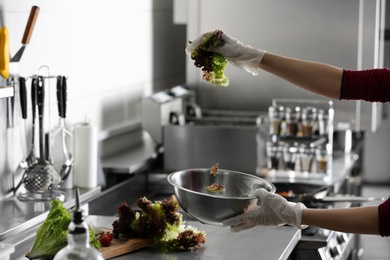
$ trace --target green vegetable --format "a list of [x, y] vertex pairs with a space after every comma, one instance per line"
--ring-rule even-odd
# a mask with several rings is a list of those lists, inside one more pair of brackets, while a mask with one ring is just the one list
[[227, 63], [226, 58], [220, 54], [211, 50], [221, 46], [225, 43], [222, 37], [222, 31], [216, 29], [214, 32], [206, 34], [203, 36], [201, 44], [199, 44], [191, 54], [191, 57], [194, 61], [195, 66], [201, 68], [203, 72], [203, 79], [215, 85], [228, 86], [229, 84], [229, 79], [224, 73]]
[[[50, 210], [47, 217], [38, 230], [36, 236], [35, 240], [31, 249], [26, 255], [27, 258], [31, 259], [49, 257], [54, 257], [57, 252], [61, 249], [67, 245], [67, 241], [68, 227], [71, 221], [71, 213], [66, 210], [61, 201], [57, 200], [50, 201]], [[90, 243], [92, 247], [99, 248], [100, 246], [99, 242], [95, 236], [94, 231], [89, 227], [90, 239]]]
[[91, 227], [89, 225], [89, 242], [90, 246], [91, 246], [97, 249], [100, 249], [100, 243], [95, 234], [95, 233]]
[[206, 242], [206, 236], [204, 232], [190, 226], [186, 226], [182, 218], [182, 214], [178, 213], [179, 205], [175, 196], [171, 196], [169, 200], [165, 199], [161, 201], [152, 202], [145, 198], [141, 198], [136, 202], [141, 211], [140, 213], [133, 210], [124, 201], [118, 208], [118, 213], [119, 219], [113, 222], [113, 231], [114, 237], [124, 236], [129, 237], [136, 237], [149, 238], [153, 239], [155, 248], [165, 252], [174, 251], [193, 250], [199, 248], [202, 244]]

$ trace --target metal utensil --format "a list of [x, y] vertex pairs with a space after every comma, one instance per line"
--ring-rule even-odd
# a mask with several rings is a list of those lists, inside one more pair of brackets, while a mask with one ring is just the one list
[[62, 181], [60, 184], [61, 188], [71, 188], [73, 185], [73, 181], [70, 175], [71, 169], [72, 169], [73, 159], [68, 146], [72, 137], [72, 135], [66, 126], [66, 112], [67, 90], [66, 76], [57, 76], [57, 100], [59, 116], [59, 123], [53, 130], [52, 139], [53, 137], [53, 155], [52, 157], [53, 163], [56, 169], [60, 174]]
[[[252, 195], [253, 191], [259, 188], [264, 188], [270, 192], [275, 192], [276, 188], [273, 184], [257, 176], [235, 171], [219, 169], [216, 176], [210, 175], [210, 169], [189, 169], [187, 170], [179, 171], [172, 173], [167, 177], [169, 182], [174, 188], [176, 196], [181, 207], [184, 211], [194, 218], [203, 223], [217, 225], [222, 225], [222, 221], [228, 218], [233, 217], [248, 211], [257, 207], [258, 198]], [[224, 187], [222, 192], [210, 192], [204, 188], [214, 183], [222, 184]]]
[[23, 176], [27, 167], [31, 165], [32, 164], [28, 164], [27, 157], [28, 157], [27, 152], [26, 127], [27, 128], [26, 124], [27, 114], [27, 92], [25, 82], [25, 78], [21, 77], [19, 78], [20, 92], [20, 97], [21, 111], [23, 123], [20, 133], [21, 133], [21, 142], [23, 157], [17, 168], [14, 173], [14, 183], [18, 183], [19, 184], [14, 187], [14, 193], [17, 191], [23, 182], [24, 179]]
[[37, 78], [33, 78], [32, 80], [31, 87], [31, 93], [32, 113], [32, 120], [31, 139], [30, 152], [26, 160], [30, 166], [31, 165], [37, 162], [37, 157], [35, 153], [35, 143], [36, 123], [36, 112], [37, 98], [37, 94], [38, 82]]
[[41, 192], [50, 191], [56, 189], [61, 179], [59, 175], [52, 164], [48, 161], [46, 159], [44, 147], [44, 92], [44, 80], [42, 76], [37, 77], [37, 100], [39, 119], [39, 146], [40, 156], [37, 162], [27, 169], [26, 173], [26, 177], [24, 181], [25, 188], [29, 191], [34, 192]]
[[32, 6], [28, 20], [24, 33], [22, 40], [22, 46], [14, 56], [12, 57], [11, 62], [19, 62], [27, 45], [29, 44], [32, 34], [37, 18], [40, 8], [37, 6]]
[[[33, 78], [32, 80], [31, 87], [31, 93], [32, 115], [32, 121], [31, 138], [30, 151], [24, 161], [25, 162], [21, 162], [23, 169], [18, 168], [15, 173], [15, 176], [19, 176], [19, 171], [23, 171], [23, 175], [17, 186], [14, 189], [14, 194], [19, 189], [21, 185], [24, 181], [27, 175], [26, 169], [37, 162], [37, 157], [35, 153], [35, 135], [36, 123], [35, 125], [36, 117], [36, 109], [37, 81], [38, 83], [37, 78]], [[21, 85], [21, 97], [23, 94], [23, 82]], [[25, 103], [23, 102], [24, 98], [21, 98], [21, 104]], [[22, 116], [23, 114], [23, 107], [22, 109]]]

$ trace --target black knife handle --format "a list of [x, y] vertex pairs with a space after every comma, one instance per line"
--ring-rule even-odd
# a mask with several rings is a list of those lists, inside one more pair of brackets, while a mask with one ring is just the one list
[[61, 76], [57, 76], [57, 80], [56, 93], [57, 98], [58, 112], [60, 117], [63, 117], [63, 113], [62, 90], [63, 83], [62, 82], [62, 78]]
[[39, 117], [43, 117], [44, 112], [44, 108], [45, 90], [44, 79], [42, 76], [38, 76], [37, 81], [37, 101]]
[[31, 94], [32, 110], [32, 114], [33, 122], [36, 116], [36, 112], [37, 97], [37, 83], [38, 81], [36, 77], [32, 78], [31, 89]]
[[22, 117], [24, 119], [28, 118], [27, 117], [27, 92], [26, 88], [25, 79], [24, 77], [19, 77], [20, 96], [21, 109]]
[[61, 117], [65, 118], [66, 117], [67, 107], [67, 80], [65, 76], [63, 76], [62, 79], [62, 104], [63, 116]]

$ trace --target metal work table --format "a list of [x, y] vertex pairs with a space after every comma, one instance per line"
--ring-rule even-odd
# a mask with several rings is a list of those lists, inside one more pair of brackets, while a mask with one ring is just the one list
[[[127, 254], [113, 258], [113, 260], [130, 259], [186, 259], [190, 260], [194, 259], [205, 259], [226, 260], [230, 259], [234, 260], [239, 259], [243, 259], [247, 260], [254, 259], [287, 259], [298, 242], [301, 236], [301, 230], [291, 227], [257, 227], [237, 233], [230, 232], [229, 228], [225, 228], [217, 226], [206, 225], [193, 221], [186, 221], [186, 225], [194, 226], [206, 232], [207, 242], [199, 249], [192, 252], [190, 251], [171, 253], [163, 253], [151, 248], [147, 248]], [[112, 222], [117, 219], [116, 217], [88, 216], [87, 223], [97, 226], [111, 227]]]
[[[24, 247], [23, 242], [27, 240], [35, 238], [36, 231], [40, 224], [44, 221], [48, 214], [50, 207], [49, 201], [20, 201], [15, 195], [13, 197], [0, 201], [0, 242], [15, 245], [17, 252], [20, 247]], [[80, 200], [82, 204], [98, 196], [101, 191], [101, 187], [90, 189], [80, 189]], [[63, 190], [65, 197], [64, 206], [68, 209], [72, 208], [75, 204], [75, 195], [73, 190]], [[27, 245], [31, 247], [31, 244]], [[28, 251], [24, 251], [25, 254]]]
[[153, 161], [157, 157], [159, 152], [156, 144], [153, 140], [149, 134], [143, 131], [142, 136], [142, 140], [129, 149], [121, 152], [117, 154], [115, 154], [102, 158], [101, 163], [105, 173], [108, 174], [130, 174], [130, 175], [138, 173], [146, 169]]
[[[196, 222], [181, 211], [187, 224], [193, 225], [206, 232], [208, 240], [204, 248], [193, 252], [187, 252], [171, 255], [177, 259], [224, 259], [249, 259], [254, 258], [259, 259], [286, 259], [294, 248], [301, 236], [300, 230], [290, 227], [257, 227], [251, 230], [235, 233], [231, 233], [228, 228], [206, 225]], [[167, 173], [145, 173], [136, 175], [102, 192], [99, 188], [92, 190], [81, 190], [81, 199], [83, 206], [87, 208], [90, 215], [89, 220], [94, 218], [99, 220], [98, 224], [104, 226], [111, 227], [118, 206], [125, 200], [133, 208], [138, 198], [145, 196], [152, 201], [168, 197], [174, 193], [173, 188], [166, 180]], [[0, 236], [0, 242], [14, 244], [16, 250], [11, 259], [26, 259], [24, 255], [32, 245], [37, 228], [47, 215], [49, 207], [48, 202], [42, 203], [20, 202], [16, 197], [0, 202], [1, 213], [0, 224], [1, 231]], [[354, 154], [347, 154], [334, 157], [332, 176], [321, 175], [314, 179], [315, 176], [294, 176], [289, 173], [280, 173], [276, 176], [267, 176], [268, 181], [279, 181], [284, 178], [300, 178], [307, 182], [324, 182], [335, 185], [342, 182], [348, 177], [348, 172], [356, 160]], [[131, 254], [132, 259], [166, 259], [163, 255], [150, 249], [145, 249]], [[70, 208], [74, 205], [74, 197], [70, 195], [65, 202], [65, 207]], [[116, 259], [128, 259], [124, 256]]]

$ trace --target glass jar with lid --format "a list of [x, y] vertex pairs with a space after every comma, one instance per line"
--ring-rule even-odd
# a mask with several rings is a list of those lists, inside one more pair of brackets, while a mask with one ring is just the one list
[[270, 106], [268, 110], [268, 115], [270, 123], [270, 134], [273, 135], [280, 135], [281, 127], [282, 120], [284, 119], [284, 113], [285, 115], [284, 107], [282, 106]]
[[317, 109], [314, 107], [307, 107], [302, 110], [302, 116], [303, 132], [303, 136], [306, 137], [312, 137], [315, 123], [316, 123], [317, 117]]
[[296, 162], [298, 157], [298, 151], [297, 144], [295, 143], [292, 145], [291, 145], [287, 143], [283, 145], [283, 161], [285, 170], [289, 170], [294, 171], [295, 169]]
[[287, 109], [286, 107], [285, 116], [287, 126], [286, 133], [287, 136], [291, 136], [293, 137], [297, 135], [298, 129], [298, 124], [300, 117], [300, 106], [299, 108], [298, 106], [293, 109], [289, 107]]
[[300, 170], [303, 172], [310, 172], [312, 171], [313, 161], [314, 161], [315, 149], [311, 147], [306, 145], [307, 144], [302, 144], [299, 149], [299, 158]]
[[323, 136], [324, 135], [328, 134], [328, 127], [329, 115], [324, 111], [326, 110], [320, 109], [318, 112], [318, 127], [319, 135]]

